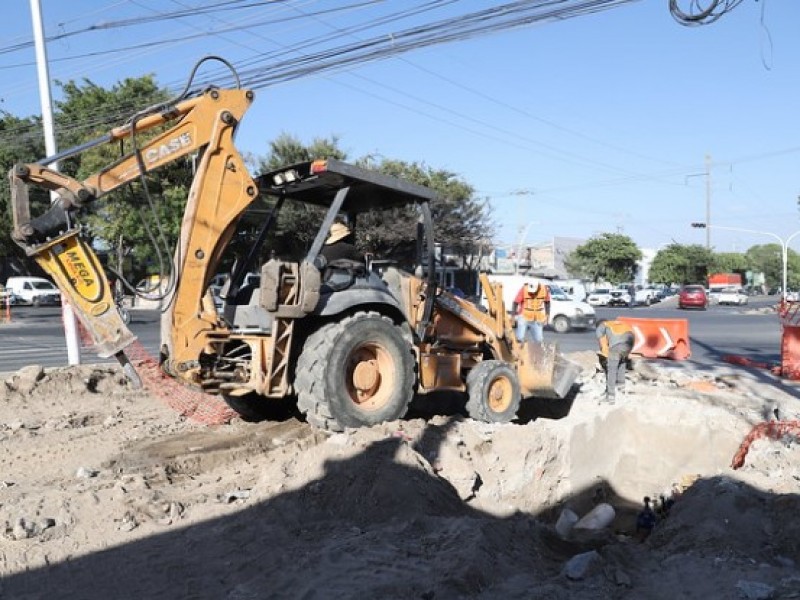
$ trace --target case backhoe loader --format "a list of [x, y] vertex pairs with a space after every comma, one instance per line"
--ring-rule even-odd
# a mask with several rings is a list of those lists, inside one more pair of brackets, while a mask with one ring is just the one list
[[[196, 172], [188, 197], [174, 259], [172, 280], [163, 304], [161, 365], [165, 373], [212, 393], [221, 395], [243, 415], [272, 400], [293, 396], [310, 424], [335, 431], [403, 417], [414, 394], [445, 390], [466, 391], [468, 415], [481, 421], [502, 422], [515, 418], [522, 397], [564, 397], [577, 376], [577, 367], [564, 360], [552, 346], [517, 342], [499, 287], [481, 276], [489, 307], [486, 311], [436, 286], [433, 229], [430, 206], [434, 191], [406, 181], [334, 160], [307, 161], [252, 178], [233, 142], [234, 133], [254, 96], [250, 90], [213, 88], [146, 111], [101, 138], [33, 164], [17, 164], [11, 171], [13, 238], [52, 277], [92, 337], [100, 357], [117, 356], [129, 376], [136, 378], [134, 366], [126, 359], [125, 350], [135, 339], [119, 316], [108, 281], [94, 250], [82, 238], [76, 220], [77, 210], [141, 176], [189, 154], [197, 155]], [[418, 276], [386, 264], [380, 269], [359, 263], [326, 264], [320, 253], [334, 219], [344, 218], [357, 227], [359, 213], [415, 204], [420, 215]], [[304, 257], [294, 260], [274, 258], [257, 265], [260, 247], [269, 240], [279, 211], [289, 201], [323, 208], [316, 236]], [[244, 211], [259, 197], [271, 198], [272, 209], [249, 256], [232, 272], [222, 308], [215, 307], [208, 289]], [[45, 166], [102, 144], [122, 141], [134, 142], [131, 152], [81, 182]], [[42, 216], [31, 217], [27, 191], [32, 185], [56, 192], [58, 199]], [[246, 273], [260, 271], [259, 286], [243, 285]]]

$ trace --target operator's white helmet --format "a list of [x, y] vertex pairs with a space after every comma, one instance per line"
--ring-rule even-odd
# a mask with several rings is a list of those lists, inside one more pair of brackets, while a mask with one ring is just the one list
[[335, 222], [331, 227], [329, 235], [325, 243], [327, 245], [332, 244], [346, 237], [351, 234], [350, 230], [344, 223]]

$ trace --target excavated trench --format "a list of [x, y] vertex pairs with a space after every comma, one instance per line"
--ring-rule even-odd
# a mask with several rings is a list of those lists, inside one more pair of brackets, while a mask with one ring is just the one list
[[668, 397], [651, 387], [651, 392], [641, 392], [626, 398], [613, 407], [601, 408], [575, 422], [554, 424], [547, 429], [562, 440], [560, 446], [565, 453], [564, 471], [549, 479], [543, 479], [542, 483], [557, 489], [559, 497], [550, 511], [544, 510], [554, 520], [563, 508], [569, 508], [579, 515], [584, 514], [599, 502], [607, 502], [615, 508], [617, 515], [613, 525], [617, 531], [631, 532], [635, 527], [635, 517], [642, 508], [644, 496], [651, 497], [657, 508], [660, 498], [668, 500], [698, 479], [733, 473], [730, 462], [755, 421], [747, 418], [723, 402], [715, 404], [713, 396]]

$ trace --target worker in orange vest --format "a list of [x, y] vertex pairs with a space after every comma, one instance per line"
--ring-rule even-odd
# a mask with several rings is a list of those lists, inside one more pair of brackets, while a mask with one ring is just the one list
[[606, 391], [602, 402], [614, 404], [616, 396], [616, 390], [620, 389], [624, 394], [626, 369], [626, 363], [634, 345], [634, 336], [631, 326], [627, 323], [616, 320], [601, 320], [597, 323], [596, 334], [600, 347], [600, 355], [605, 358], [606, 378]]
[[540, 282], [525, 283], [515, 297], [512, 309], [517, 316], [516, 327], [516, 333], [517, 339], [520, 343], [524, 342], [527, 331], [531, 331], [534, 342], [543, 343], [543, 330], [549, 319], [551, 297], [549, 288]]

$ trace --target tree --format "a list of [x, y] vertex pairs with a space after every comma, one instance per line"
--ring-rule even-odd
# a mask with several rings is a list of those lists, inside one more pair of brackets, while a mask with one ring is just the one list
[[745, 273], [748, 269], [748, 261], [746, 255], [742, 253], [731, 252], [725, 253], [714, 253], [711, 268], [711, 272], [728, 273]]
[[641, 251], [630, 237], [620, 234], [604, 233], [599, 236], [592, 238], [569, 254], [564, 262], [568, 271], [576, 275], [588, 278], [596, 282], [602, 280], [619, 283], [632, 281], [637, 271], [637, 263], [642, 257]]
[[[86, 221], [95, 246], [101, 251], [107, 250], [115, 257], [110, 261], [117, 270], [122, 270], [123, 249], [129, 251], [132, 264], [128, 266], [138, 277], [154, 270], [167, 271], [178, 235], [182, 214], [192, 177], [189, 160], [182, 159], [147, 176], [146, 191], [140, 179], [105, 196], [98, 202], [88, 207]], [[128, 78], [106, 90], [87, 79], [79, 83], [72, 81], [60, 83], [64, 98], [57, 103], [56, 120], [59, 148], [72, 147], [103, 135], [143, 109], [168, 100], [167, 92], [159, 88], [151, 76], [139, 78]], [[60, 169], [82, 181], [132, 150], [133, 139], [125, 147], [103, 144], [62, 161]], [[136, 138], [137, 147], [143, 145], [156, 132], [149, 132]]]
[[[385, 159], [377, 167], [381, 172], [407, 180], [434, 190], [437, 194], [430, 204], [434, 226], [434, 239], [446, 252], [460, 256], [461, 267], [472, 270], [476, 267], [481, 254], [491, 249], [488, 240], [493, 236], [494, 230], [487, 199], [476, 198], [473, 187], [449, 171], [432, 168], [423, 164]], [[412, 264], [416, 257], [416, 226], [418, 216], [414, 207], [406, 207], [383, 213], [371, 213], [363, 216], [360, 221], [361, 241], [367, 250], [379, 256], [391, 257], [403, 264]]]
[[695, 283], [706, 284], [709, 267], [714, 264], [714, 254], [702, 245], [691, 245], [671, 244], [657, 253], [652, 262], [649, 272], [649, 278], [651, 282], [664, 284], [685, 283]]
[[[768, 287], [782, 287], [783, 268], [782, 249], [779, 244], [771, 243], [753, 246], [747, 250], [746, 255], [750, 269], [755, 272], [764, 272], [765, 282]], [[793, 249], [788, 249], [787, 256], [787, 288], [792, 289], [800, 288], [800, 257]]]
[[[7, 257], [16, 256], [22, 258], [23, 253], [11, 238], [12, 221], [11, 216], [9, 179], [6, 175], [14, 164], [32, 162], [41, 158], [45, 153], [41, 121], [35, 117], [21, 118], [15, 117], [6, 112], [0, 112], [0, 175], [0, 234], [0, 257]], [[36, 209], [46, 207], [49, 201], [47, 193], [38, 191], [31, 194], [30, 200]]]

